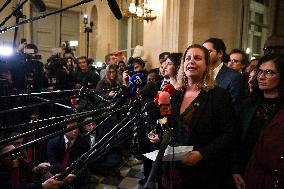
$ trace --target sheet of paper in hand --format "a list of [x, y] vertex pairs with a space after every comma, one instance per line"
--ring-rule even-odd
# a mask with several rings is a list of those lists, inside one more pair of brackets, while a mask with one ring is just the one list
[[[187, 153], [191, 152], [193, 150], [193, 146], [181, 146], [175, 147], [167, 146], [167, 147], [164, 154], [163, 161], [178, 161], [182, 160], [185, 157]], [[149, 153], [143, 154], [144, 156], [153, 161], [155, 161], [158, 154], [159, 150], [156, 150]]]

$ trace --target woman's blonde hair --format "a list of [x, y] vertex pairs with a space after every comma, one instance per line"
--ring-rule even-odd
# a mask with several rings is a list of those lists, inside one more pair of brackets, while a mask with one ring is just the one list
[[215, 83], [213, 78], [213, 74], [212, 67], [210, 63], [210, 55], [208, 50], [204, 47], [198, 44], [193, 44], [188, 47], [183, 55], [177, 77], [177, 81], [178, 89], [186, 89], [186, 88], [188, 85], [188, 79], [184, 72], [184, 68], [183, 63], [184, 65], [186, 55], [189, 49], [196, 48], [201, 49], [204, 54], [205, 58], [206, 68], [205, 73], [204, 73], [201, 86], [200, 86], [203, 90], [208, 91], [214, 88], [215, 87]]

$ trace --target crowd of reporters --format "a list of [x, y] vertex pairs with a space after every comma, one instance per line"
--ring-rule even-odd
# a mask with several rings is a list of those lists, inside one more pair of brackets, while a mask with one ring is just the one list
[[[75, 58], [71, 56], [63, 58], [59, 56], [52, 56], [44, 66], [40, 61], [30, 58], [22, 66], [25, 71], [21, 75], [17, 60], [12, 67], [2, 68], [2, 78], [6, 80], [8, 84], [3, 86], [6, 91], [1, 96], [16, 93], [27, 93], [46, 90], [51, 91], [61, 89], [77, 89], [88, 88], [97, 92], [131, 83], [130, 77], [138, 72], [141, 77], [147, 78], [148, 82], [153, 82], [162, 87], [168, 84], [173, 85], [177, 92], [172, 97], [173, 114], [168, 121], [173, 128], [176, 140], [171, 142], [172, 146], [183, 145], [194, 145], [194, 150], [185, 157], [181, 162], [163, 163], [162, 171], [157, 177], [157, 181], [160, 188], [253, 188], [284, 188], [283, 171], [283, 140], [279, 140], [284, 130], [278, 127], [283, 126], [283, 90], [284, 58], [283, 53], [284, 45], [267, 46], [264, 52], [264, 56], [259, 59], [249, 62], [246, 54], [241, 49], [234, 49], [227, 56], [225, 43], [220, 39], [211, 38], [204, 41], [203, 45], [189, 45], [184, 54], [179, 52], [164, 52], [160, 54], [159, 59], [161, 64], [158, 69], [153, 69], [148, 72], [145, 68], [145, 61], [141, 58], [129, 58], [128, 65], [124, 56], [120, 62], [117, 61], [117, 54], [107, 54], [105, 60], [106, 68], [101, 70], [94, 69], [86, 57]], [[44, 151], [45, 157], [39, 160], [39, 165], [35, 166], [32, 161], [27, 162], [27, 152], [23, 152], [18, 162], [29, 164], [28, 172], [32, 174], [26, 174], [23, 181], [19, 180], [17, 187], [12, 184], [16, 178], [14, 169], [13, 158], [1, 160], [0, 166], [10, 169], [1, 169], [0, 179], [5, 178], [6, 184], [4, 188], [18, 188], [21, 184], [32, 188], [41, 187], [45, 188], [48, 183], [58, 182], [56, 186], [60, 187], [65, 182], [57, 181], [52, 177], [45, 182], [43, 178], [47, 171], [38, 172], [38, 170], [47, 170], [52, 175], [60, 174], [74, 161], [87, 151], [119, 122], [123, 119], [124, 113], [119, 113], [114, 115], [91, 135], [84, 135], [95, 128], [102, 120], [88, 124], [82, 129], [74, 130], [49, 140]], [[77, 188], [84, 187], [86, 175], [90, 178], [92, 174], [119, 176], [119, 169], [129, 157], [129, 153], [134, 153], [137, 158], [143, 160], [145, 178], [139, 183], [144, 184], [149, 176], [153, 163], [146, 158], [142, 154], [159, 148], [163, 135], [163, 128], [153, 120], [150, 126], [139, 131], [138, 137], [115, 146], [113, 150], [96, 161], [89, 163], [88, 169], [80, 172], [75, 179], [73, 175], [68, 176], [65, 181], [68, 186]], [[90, 98], [86, 98], [85, 104], [80, 107], [81, 111], [90, 110], [96, 107], [105, 107], [107, 101], [98, 104]], [[110, 100], [116, 97], [118, 91], [110, 90], [102, 94], [103, 99]], [[15, 147], [15, 144], [8, 144], [0, 148], [2, 154]], [[68, 128], [78, 124], [77, 121], [69, 121], [64, 125]], [[32, 186], [36, 176], [40, 186]], [[278, 146], [274, 149], [269, 149], [268, 144]], [[261, 153], [270, 153], [266, 157], [262, 157]], [[272, 139], [271, 132], [277, 139]], [[19, 171], [23, 168], [18, 165]]]

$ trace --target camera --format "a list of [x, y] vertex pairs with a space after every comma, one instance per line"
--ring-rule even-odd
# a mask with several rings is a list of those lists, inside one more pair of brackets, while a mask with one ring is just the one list
[[46, 66], [46, 69], [50, 71], [56, 71], [62, 69], [64, 64], [65, 64], [67, 60], [66, 58], [62, 58], [58, 56], [60, 55], [53, 55], [47, 59], [47, 63], [48, 62]]

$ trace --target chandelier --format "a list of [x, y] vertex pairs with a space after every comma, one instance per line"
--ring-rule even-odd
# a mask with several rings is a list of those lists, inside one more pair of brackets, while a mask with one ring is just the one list
[[130, 17], [130, 15], [134, 18], [138, 19], [139, 20], [146, 20], [147, 22], [152, 21], [157, 18], [155, 17], [157, 16], [153, 16], [152, 14], [154, 10], [152, 8], [152, 4], [148, 3], [148, 0], [144, 0], [144, 2], [141, 1], [143, 0], [131, 0], [130, 3], [128, 11], [126, 11], [130, 14], [127, 15], [127, 13], [125, 15], [126, 17]]

